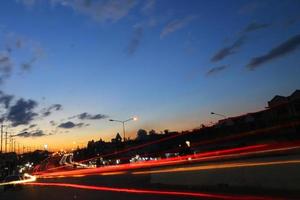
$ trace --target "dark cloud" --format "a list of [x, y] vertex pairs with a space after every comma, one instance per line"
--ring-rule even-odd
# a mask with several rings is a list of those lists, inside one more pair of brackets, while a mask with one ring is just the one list
[[62, 110], [62, 105], [60, 104], [54, 104], [50, 106], [42, 111], [42, 113], [43, 117], [47, 117], [48, 116], [54, 111], [58, 111]]
[[274, 59], [282, 57], [287, 55], [291, 53], [297, 49], [300, 45], [300, 34], [299, 34], [290, 38], [277, 46], [269, 51], [269, 52], [261, 56], [256, 57], [252, 58], [247, 66], [248, 69], [253, 70], [259, 66]]
[[31, 133], [30, 135], [30, 132], [25, 131], [20, 133], [14, 136], [18, 137], [30, 137]]
[[25, 62], [21, 64], [21, 70], [24, 71], [28, 71], [32, 68], [34, 63], [37, 59], [35, 57], [33, 58], [32, 58], [28, 61]]
[[63, 123], [62, 123], [57, 127], [62, 128], [66, 128], [67, 129], [76, 127], [76, 124], [70, 121], [67, 122]]
[[41, 130], [36, 130], [31, 132], [25, 131], [23, 133], [23, 131], [20, 133], [14, 136], [19, 137], [26, 137], [24, 138], [33, 137], [40, 137], [48, 135], [46, 134]]
[[14, 96], [12, 95], [8, 95], [1, 91], [0, 92], [0, 104], [3, 104], [5, 109], [8, 109], [10, 105], [12, 100], [13, 100]]
[[54, 121], [52, 120], [48, 122], [53, 126], [56, 126], [58, 124]]
[[62, 110], [62, 105], [60, 104], [55, 104], [51, 105], [47, 110], [47, 115], [48, 113], [47, 117], [50, 113], [51, 115], [51, 112], [55, 111], [59, 111]]
[[36, 127], [38, 125], [36, 124], [31, 124], [28, 128], [30, 129]]
[[246, 38], [245, 36], [241, 36], [241, 37], [237, 39], [234, 43], [229, 46], [223, 48], [216, 52], [214, 56], [211, 59], [212, 62], [215, 62], [223, 60], [225, 58], [230, 55], [235, 54], [240, 47], [245, 43]]
[[38, 130], [34, 132], [31, 132], [31, 137], [39, 137], [47, 135], [41, 130]]
[[193, 15], [188, 15], [190, 16], [187, 16], [181, 19], [174, 20], [168, 23], [163, 29], [160, 35], [160, 38], [162, 38], [176, 31], [181, 29], [187, 25], [193, 20], [197, 18], [197, 17]]
[[133, 35], [129, 43], [127, 50], [128, 54], [131, 55], [135, 53], [140, 44], [141, 40], [143, 37], [144, 31], [143, 27], [137, 27], [136, 29], [135, 27], [135, 31], [134, 29]]
[[78, 115], [77, 116], [78, 119], [83, 120], [96, 120], [108, 118], [108, 117], [107, 115], [99, 114], [94, 114], [96, 115], [89, 114], [85, 112], [83, 113], [82, 113]]
[[242, 31], [245, 33], [252, 32], [257, 30], [264, 29], [270, 27], [271, 24], [262, 23], [258, 23], [254, 22], [252, 23], [251, 23], [245, 27], [246, 28]]
[[43, 117], [46, 117], [50, 115], [52, 113], [50, 111], [47, 111], [43, 112], [42, 116], [43, 114]]
[[82, 123], [78, 123], [76, 124], [70, 121], [64, 123], [61, 123], [59, 126], [58, 124], [58, 128], [63, 128], [65, 129], [78, 128], [82, 127], [86, 124]]
[[12, 126], [15, 127], [19, 125], [26, 125], [30, 123], [34, 118], [34, 117], [38, 115], [38, 114], [33, 111], [36, 107], [38, 105], [36, 101], [32, 100], [25, 100], [21, 98], [14, 104], [16, 105], [11, 106], [8, 110], [6, 118], [7, 121], [11, 122]]
[[216, 74], [228, 68], [230, 66], [226, 65], [221, 66], [212, 68], [208, 71], [207, 71], [206, 75], [208, 76]]

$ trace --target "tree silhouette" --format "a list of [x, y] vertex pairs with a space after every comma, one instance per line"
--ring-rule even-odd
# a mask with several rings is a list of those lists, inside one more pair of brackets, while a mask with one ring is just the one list
[[143, 129], [139, 129], [137, 133], [137, 138], [135, 139], [140, 140], [145, 140], [147, 136], [147, 131]]

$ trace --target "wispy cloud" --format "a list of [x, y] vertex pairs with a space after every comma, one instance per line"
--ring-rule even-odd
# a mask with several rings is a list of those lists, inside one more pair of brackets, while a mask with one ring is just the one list
[[160, 37], [161, 38], [163, 38], [168, 35], [176, 31], [181, 29], [186, 26], [193, 20], [197, 18], [195, 15], [190, 15], [181, 19], [177, 19], [169, 22], [163, 29], [161, 32]]
[[0, 91], [0, 104], [3, 104], [4, 108], [7, 109], [9, 108], [14, 97], [13, 95], [5, 94], [4, 92]]
[[241, 37], [237, 39], [234, 43], [229, 46], [227, 46], [217, 51], [211, 59], [212, 62], [215, 62], [220, 61], [229, 56], [230, 55], [235, 54], [240, 47], [245, 43], [246, 38], [245, 36], [241, 36]]
[[80, 113], [82, 114], [78, 115], [78, 119], [85, 120], [95, 120], [108, 118], [108, 117], [107, 115], [99, 114], [94, 115], [90, 114], [89, 114], [85, 112], [86, 113]]
[[71, 8], [76, 12], [80, 13], [90, 17], [98, 21], [104, 22], [107, 21], [117, 21], [124, 17], [128, 15], [130, 10], [136, 5], [136, 0], [101, 0], [97, 1], [85, 0], [76, 0], [72, 1], [62, 0], [51, 0], [52, 5], [59, 5]]
[[241, 7], [240, 8], [238, 11], [238, 14], [244, 15], [245, 14], [251, 14], [253, 13], [260, 8], [264, 6], [263, 5], [262, 1], [250, 1], [250, 2], [245, 4]]
[[17, 0], [17, 2], [21, 2], [22, 3], [26, 6], [28, 7], [32, 7], [38, 2], [35, 0]]
[[31, 70], [32, 66], [33, 68], [34, 63], [38, 61], [39, 59], [43, 57], [45, 53], [44, 54], [44, 49], [38, 46], [33, 46], [32, 49], [32, 53], [31, 58], [21, 64], [21, 70], [23, 71], [27, 71]]
[[221, 65], [223, 66], [214, 67], [210, 69], [210, 70], [206, 72], [206, 76], [209, 76], [214, 75], [222, 71], [223, 71], [229, 67], [228, 65]]
[[245, 33], [253, 32], [254, 31], [267, 28], [271, 26], [271, 24], [263, 23], [251, 22], [253, 23], [248, 24], [243, 31]]
[[[44, 54], [44, 49], [36, 42], [30, 39], [21, 36], [13, 32], [4, 29], [3, 34], [0, 36], [4, 38], [3, 46], [0, 46], [0, 84], [5, 82], [6, 78], [7, 80], [18, 68], [22, 72], [29, 71], [34, 65]], [[22, 59], [26, 59], [18, 66], [15, 61]]]
[[284, 27], [286, 28], [290, 26], [292, 26], [300, 22], [300, 16], [298, 15], [299, 16], [290, 17], [284, 20], [283, 19], [283, 23], [282, 21]]
[[3, 52], [0, 52], [0, 84], [4, 82], [5, 80], [6, 79], [10, 77], [12, 72], [13, 66], [13, 62], [11, 57], [9, 53], [5, 52], [1, 51]]
[[62, 105], [60, 104], [54, 104], [50, 106], [49, 107], [42, 110], [42, 116], [45, 117], [49, 116], [53, 111], [58, 111], [62, 110]]
[[76, 118], [80, 120], [99, 120], [108, 118], [108, 116], [103, 114], [90, 114], [86, 112], [70, 117], [69, 119], [73, 119]]
[[134, 30], [132, 37], [126, 50], [129, 55], [133, 55], [136, 51], [139, 46], [141, 41], [143, 37], [144, 32], [144, 28], [140, 26], [138, 28], [137, 26]]
[[146, 0], [142, 8], [141, 9], [142, 13], [147, 14], [145, 15], [149, 15], [153, 10], [155, 6], [156, 2], [156, 0]]
[[270, 50], [269, 52], [261, 56], [256, 57], [252, 58], [247, 66], [248, 69], [253, 70], [263, 64], [273, 60], [287, 55], [295, 51], [300, 45], [300, 34], [296, 35], [291, 37], [287, 40]]

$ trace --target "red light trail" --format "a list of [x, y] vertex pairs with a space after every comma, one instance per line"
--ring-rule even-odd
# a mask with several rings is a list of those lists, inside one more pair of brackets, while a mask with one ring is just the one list
[[208, 161], [225, 159], [232, 158], [239, 158], [244, 156], [264, 154], [267, 153], [281, 152], [300, 148], [300, 142], [294, 142], [292, 143], [272, 144], [256, 145], [243, 147], [224, 150], [218, 151], [214, 151], [190, 155], [164, 159], [153, 161], [149, 161], [127, 164], [114, 165], [96, 168], [82, 169], [73, 170], [67, 171], [45, 172], [34, 173], [40, 178], [56, 178], [69, 176], [84, 175], [88, 175], [112, 172], [116, 172], [149, 168], [167, 166], [172, 166], [180, 164], [189, 164], [196, 163], [204, 161]]
[[[231, 135], [221, 138], [220, 138], [198, 142], [191, 145], [193, 147], [201, 145], [208, 144], [236, 139], [242, 138], [247, 136], [254, 135], [260, 133], [273, 133], [271, 132], [278, 129], [292, 127], [300, 124], [300, 121], [296, 121], [294, 122], [290, 122], [288, 123], [275, 126], [252, 131], [245, 132], [235, 135]], [[77, 163], [82, 163], [102, 157], [102, 158], [127, 152], [148, 146], [154, 144], [155, 144], [172, 139], [177, 137], [186, 135], [190, 133], [191, 132], [187, 132], [185, 133], [180, 133], [164, 138], [158, 140], [135, 146], [125, 149], [111, 153], [100, 155], [102, 156], [96, 156], [92, 158], [81, 161]], [[47, 171], [51, 171], [64, 168], [66, 166], [58, 166], [60, 167], [55, 167], [45, 170]]]
[[[300, 124], [300, 121], [294, 121], [296, 122], [291, 122], [271, 127], [252, 131], [244, 132], [237, 135], [231, 135], [227, 136], [227, 137], [214, 139], [205, 141], [197, 142], [192, 144], [191, 147], [219, 142], [236, 139], [242, 138], [250, 135], [254, 135], [260, 133], [272, 133], [272, 131], [283, 128], [292, 127]], [[102, 157], [103, 158], [105, 157], [119, 154], [145, 147], [150, 145], [155, 144], [175, 138], [179, 136], [185, 135], [190, 133], [188, 132], [184, 133], [180, 133], [164, 138], [154, 141], [132, 147], [118, 151], [111, 153], [106, 154], [99, 156], [98, 156], [77, 162], [78, 163], [82, 163]], [[48, 169], [44, 170], [47, 171], [52, 171], [65, 168], [65, 166], [58, 166], [60, 167], [55, 167]], [[40, 172], [35, 172], [38, 170], [39, 166], [35, 168], [34, 172], [38, 173]]]
[[[115, 155], [122, 153], [128, 152], [132, 150], [134, 150], [145, 147], [150, 145], [159, 143], [165, 141], [175, 138], [179, 136], [182, 136], [189, 133], [182, 133], [184, 134], [177, 133], [179, 134], [172, 135], [168, 137], [157, 140], [143, 144], [132, 147], [125, 149], [121, 150], [111, 153], [105, 154], [100, 156], [96, 156], [92, 158], [83, 160], [77, 163], [82, 163], [87, 162], [94, 159], [102, 157], [102, 158], [110, 156]], [[52, 171], [58, 169], [64, 168], [66, 166], [58, 166], [60, 167], [55, 167], [45, 170], [48, 171]]]
[[278, 200], [281, 198], [267, 197], [252, 196], [232, 195], [216, 194], [208, 193], [192, 192], [176, 191], [154, 190], [145, 189], [125, 188], [115, 188], [111, 187], [95, 186], [77, 184], [63, 183], [52, 183], [48, 182], [50, 183], [25, 183], [26, 185], [41, 186], [64, 187], [80, 189], [92, 190], [101, 191], [113, 192], [126, 193], [138, 194], [147, 195], [164, 195], [180, 197], [193, 197], [197, 198], [216, 199], [220, 199], [241, 200]]
[[141, 168], [150, 167], [163, 166], [173, 164], [177, 164], [190, 162], [186, 159], [191, 158], [195, 160], [197, 158], [213, 156], [231, 153], [236, 153], [244, 151], [255, 150], [259, 148], [265, 147], [267, 145], [253, 145], [255, 146], [250, 146], [226, 150], [201, 153], [194, 155], [181, 156], [181, 157], [168, 158], [154, 161], [141, 162], [129, 164], [114, 165], [96, 168], [88, 169], [83, 169], [68, 171], [45, 172], [41, 172], [35, 173], [33, 174], [39, 175], [40, 178], [48, 176], [60, 176], [84, 174], [88, 174], [92, 173], [120, 171], [122, 170], [137, 169]]

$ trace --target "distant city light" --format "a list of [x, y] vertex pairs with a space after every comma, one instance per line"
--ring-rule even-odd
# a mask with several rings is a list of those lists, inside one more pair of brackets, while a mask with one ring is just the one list
[[185, 141], [186, 144], [189, 148], [190, 146], [190, 141]]

